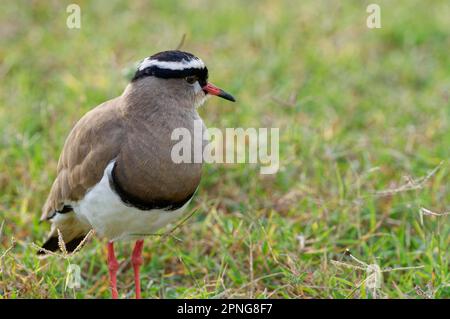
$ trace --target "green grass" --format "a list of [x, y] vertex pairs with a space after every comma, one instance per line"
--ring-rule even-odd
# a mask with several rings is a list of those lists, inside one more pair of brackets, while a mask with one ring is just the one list
[[[70, 260], [54, 257], [39, 261], [31, 244], [43, 242], [49, 226], [38, 222], [40, 211], [55, 175], [57, 160], [65, 139], [74, 123], [92, 107], [121, 93], [127, 82], [123, 71], [133, 63], [156, 52], [175, 48], [185, 32], [186, 40], [183, 49], [199, 55], [209, 66], [211, 81], [237, 96], [238, 104], [212, 99], [199, 111], [209, 127], [280, 127], [280, 170], [276, 175], [260, 175], [257, 165], [206, 165], [198, 194], [191, 206], [197, 213], [171, 237], [146, 239], [142, 282], [145, 298], [211, 298], [215, 297], [290, 298], [449, 298], [449, 216], [419, 216], [421, 207], [440, 213], [450, 211], [450, 54], [450, 7], [447, 1], [376, 1], [381, 7], [382, 29], [367, 29], [366, 24], [368, 1], [241, 1], [164, 1], [95, 1], [81, 1], [82, 29], [66, 29], [66, 6], [73, 1], [4, 1], [0, 5], [0, 222], [5, 222], [0, 240], [0, 298], [109, 298], [104, 242], [95, 239]], [[382, 267], [423, 267], [385, 272], [375, 296], [362, 282], [368, 277], [366, 271], [334, 264], [334, 260], [357, 265], [345, 252], [346, 248], [359, 260]], [[133, 276], [129, 261], [131, 244], [122, 243], [117, 251], [122, 262], [118, 288], [122, 298], [133, 296]], [[68, 263], [79, 264], [83, 280], [80, 290], [64, 290]], [[377, 193], [407, 185], [405, 176], [417, 180], [437, 168], [417, 189], [382, 196]]]

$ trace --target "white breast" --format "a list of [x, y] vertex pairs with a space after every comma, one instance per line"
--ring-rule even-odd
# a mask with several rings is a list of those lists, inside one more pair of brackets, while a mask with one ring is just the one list
[[85, 196], [81, 201], [71, 203], [77, 217], [90, 224], [95, 231], [97, 235], [108, 238], [110, 240], [129, 240], [142, 238], [148, 235], [154, 234], [159, 229], [170, 223], [181, 218], [190, 200], [179, 209], [170, 211], [166, 211], [158, 209], [145, 211], [125, 205], [117, 194], [111, 189], [108, 177], [114, 165], [114, 160], [105, 168], [103, 176], [100, 182], [93, 187]]

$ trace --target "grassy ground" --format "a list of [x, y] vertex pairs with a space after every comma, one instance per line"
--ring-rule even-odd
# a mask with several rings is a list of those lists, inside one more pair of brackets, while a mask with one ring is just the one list
[[[80, 253], [68, 259], [52, 257], [39, 261], [31, 244], [43, 242], [49, 226], [38, 222], [40, 210], [55, 175], [56, 164], [65, 138], [76, 120], [94, 106], [121, 93], [127, 82], [123, 71], [131, 64], [155, 52], [176, 47], [185, 32], [186, 40], [183, 49], [195, 53], [208, 63], [211, 80], [239, 98], [235, 105], [213, 98], [199, 111], [209, 127], [280, 127], [280, 170], [276, 175], [260, 175], [257, 165], [206, 165], [200, 190], [191, 207], [198, 212], [170, 237], [146, 239], [143, 275], [144, 298], [212, 298], [216, 297], [289, 298], [450, 298], [449, 273], [449, 217], [419, 213], [422, 207], [441, 214], [450, 211], [450, 105], [449, 100], [450, 78], [450, 7], [447, 1], [376, 1], [381, 7], [382, 29], [367, 29], [366, 1], [194, 1], [177, 3], [173, 1], [95, 1], [81, 1], [82, 29], [66, 29], [66, 6], [73, 1], [4, 1], [0, 3], [0, 222], [4, 222], [0, 240], [0, 298], [109, 298], [104, 242], [94, 239]], [[118, 245], [121, 265], [119, 290], [122, 298], [133, 296], [133, 277], [129, 259], [131, 244]], [[385, 270], [376, 291], [366, 288], [371, 273], [345, 253], [347, 248], [355, 258]], [[82, 283], [79, 289], [65, 289], [66, 271], [69, 262], [81, 266]], [[400, 266], [417, 268], [392, 270]]]

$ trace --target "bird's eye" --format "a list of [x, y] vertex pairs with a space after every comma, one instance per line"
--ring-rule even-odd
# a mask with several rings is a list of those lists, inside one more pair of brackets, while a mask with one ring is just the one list
[[189, 76], [184, 79], [190, 84], [194, 84], [198, 79], [197, 76]]

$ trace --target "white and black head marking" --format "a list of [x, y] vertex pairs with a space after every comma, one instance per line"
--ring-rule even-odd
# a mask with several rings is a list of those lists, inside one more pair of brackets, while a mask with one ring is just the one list
[[208, 69], [202, 60], [190, 53], [177, 50], [160, 52], [144, 59], [139, 65], [137, 70], [132, 80], [132, 82], [144, 77], [149, 76], [165, 79], [185, 79], [188, 83], [193, 85], [197, 97], [196, 106], [201, 105], [208, 94], [215, 95], [234, 102], [236, 100], [231, 95], [209, 83], [208, 82]]
[[208, 74], [208, 70], [202, 60], [195, 56], [189, 53], [181, 51], [164, 51], [146, 58], [139, 64], [138, 69], [132, 81], [133, 81], [146, 76], [155, 76], [155, 77], [168, 79], [173, 78], [181, 78], [198, 77], [198, 80], [201, 86], [205, 86], [207, 84]]

